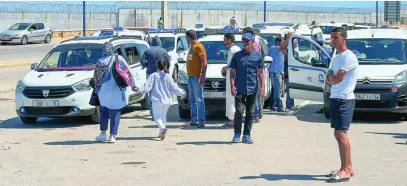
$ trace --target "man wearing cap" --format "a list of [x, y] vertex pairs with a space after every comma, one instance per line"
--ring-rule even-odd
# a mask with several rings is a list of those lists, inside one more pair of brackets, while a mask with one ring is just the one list
[[264, 74], [263, 70], [264, 64], [262, 55], [258, 52], [254, 52], [252, 49], [253, 41], [253, 35], [250, 33], [245, 33], [242, 37], [243, 49], [233, 55], [230, 66], [231, 70], [230, 78], [231, 88], [231, 92], [235, 99], [235, 106], [236, 110], [234, 118], [234, 133], [233, 142], [240, 142], [243, 113], [246, 112], [242, 142], [249, 144], [253, 143], [251, 136], [251, 130], [253, 122], [253, 118], [256, 95], [261, 86], [261, 94], [264, 98], [265, 91], [264, 86]]
[[[288, 41], [290, 40], [285, 40], [281, 37], [277, 37], [275, 41], [275, 45], [271, 46], [269, 49], [269, 53], [273, 59], [273, 61], [269, 67], [270, 77], [272, 79], [274, 103], [275, 103], [277, 108], [277, 112], [289, 112], [289, 110], [283, 108], [283, 104], [281, 99], [282, 95], [282, 89], [285, 87], [282, 87], [282, 83], [283, 79], [282, 78], [284, 75], [284, 53], [286, 50], [288, 46]], [[287, 34], [287, 38], [291, 37], [292, 33], [291, 32]]]

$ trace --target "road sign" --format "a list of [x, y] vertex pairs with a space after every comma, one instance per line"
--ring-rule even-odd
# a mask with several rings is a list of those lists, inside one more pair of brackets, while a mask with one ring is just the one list
[[392, 24], [400, 22], [400, 10], [401, 2], [399, 1], [384, 1], [384, 20], [389, 23]]

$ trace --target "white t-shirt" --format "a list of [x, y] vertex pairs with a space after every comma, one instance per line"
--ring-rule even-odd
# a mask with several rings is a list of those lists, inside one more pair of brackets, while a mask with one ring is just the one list
[[231, 50], [228, 50], [227, 64], [229, 67], [232, 58], [234, 54], [235, 53], [241, 50], [239, 46], [235, 45], [234, 46], [229, 49]]
[[332, 65], [332, 70], [335, 76], [337, 74], [340, 69], [345, 70], [346, 72], [341, 82], [335, 85], [332, 85], [331, 90], [330, 98], [347, 99], [355, 99], [354, 91], [357, 81], [357, 73], [359, 64], [356, 56], [352, 51], [348, 50], [345, 51], [337, 55], [333, 58]]

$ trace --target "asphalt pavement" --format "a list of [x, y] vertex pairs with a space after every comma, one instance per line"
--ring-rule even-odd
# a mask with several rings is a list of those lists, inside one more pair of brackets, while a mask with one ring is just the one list
[[0, 64], [5, 63], [26, 62], [40, 62], [43, 58], [53, 47], [59, 43], [61, 42], [59, 41], [51, 41], [53, 42], [47, 44], [43, 43], [37, 43], [33, 44], [29, 43], [30, 44], [24, 45], [14, 44], [0, 45]]

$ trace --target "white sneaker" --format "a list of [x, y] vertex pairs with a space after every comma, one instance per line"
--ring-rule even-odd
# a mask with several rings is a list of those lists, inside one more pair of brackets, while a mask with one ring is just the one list
[[108, 140], [108, 136], [107, 138], [106, 134], [100, 134], [100, 135], [96, 137], [96, 141], [105, 142]]
[[115, 143], [116, 141], [115, 137], [111, 135], [109, 138], [109, 143]]

